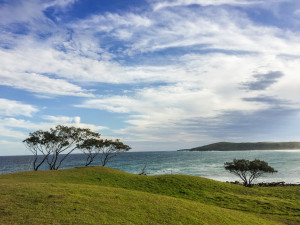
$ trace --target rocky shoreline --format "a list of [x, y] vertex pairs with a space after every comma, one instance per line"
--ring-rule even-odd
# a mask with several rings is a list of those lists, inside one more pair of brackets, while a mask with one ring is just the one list
[[[253, 186], [268, 187], [277, 187], [281, 186], [279, 187], [286, 186], [300, 186], [300, 183], [294, 184], [290, 183], [286, 183], [282, 181], [283, 182], [264, 182], [253, 184]], [[238, 181], [231, 182], [227, 181], [227, 183], [229, 183], [239, 185], [243, 185], [243, 183]]]

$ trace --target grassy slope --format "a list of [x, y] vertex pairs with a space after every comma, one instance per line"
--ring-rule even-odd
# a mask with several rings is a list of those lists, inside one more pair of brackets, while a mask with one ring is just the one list
[[0, 175], [0, 218], [1, 224], [23, 224], [40, 224], [47, 220], [51, 224], [276, 224], [282, 222], [286, 224], [300, 224], [300, 187], [249, 188], [215, 181], [198, 177], [179, 175], [149, 176], [141, 176], [101, 167], [90, 167], [88, 168], [74, 168], [69, 170], [28, 172]]

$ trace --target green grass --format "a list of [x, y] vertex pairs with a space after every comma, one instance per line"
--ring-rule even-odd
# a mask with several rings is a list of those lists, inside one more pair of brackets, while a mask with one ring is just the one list
[[250, 188], [211, 180], [199, 177], [180, 175], [143, 176], [131, 174], [104, 167], [83, 167], [65, 170], [51, 171], [34, 171], [0, 175], [0, 224], [141, 224], [300, 224], [300, 187], [260, 187]]

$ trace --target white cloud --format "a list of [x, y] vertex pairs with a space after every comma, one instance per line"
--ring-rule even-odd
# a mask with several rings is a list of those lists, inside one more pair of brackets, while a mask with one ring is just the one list
[[33, 0], [28, 0], [24, 1], [20, 0], [15, 1], [8, 1], [8, 3], [2, 3], [0, 9], [0, 24], [6, 25], [10, 25], [16, 23], [25, 23], [22, 25], [26, 25], [30, 24], [35, 27], [41, 25], [41, 24], [48, 25], [52, 24], [51, 20], [47, 18], [44, 14], [44, 10], [50, 7], [55, 7], [56, 11], [58, 7], [61, 11], [66, 9], [78, 0], [58, 0], [42, 1], [44, 2]]
[[[298, 33], [284, 32], [280, 29], [255, 25], [243, 15], [235, 11], [229, 12], [221, 9], [205, 12], [205, 15], [199, 15], [199, 13], [191, 10], [182, 9], [175, 12], [166, 10], [158, 14], [156, 24], [163, 25], [149, 28], [142, 33], [139, 33], [140, 38], [133, 43], [133, 48], [142, 52], [162, 50], [168, 48], [196, 46], [202, 45], [201, 49], [211, 49], [239, 51], [259, 52], [269, 54], [292, 54], [299, 55], [300, 50], [300, 46], [297, 40]], [[217, 18], [215, 14], [218, 14]]]
[[44, 7], [46, 8], [51, 7], [57, 7], [57, 6], [61, 8], [64, 8], [68, 7], [73, 4], [77, 1], [79, 0], [55, 0], [53, 1], [49, 1], [44, 3]]
[[[95, 15], [76, 24], [72, 25], [75, 32], [105, 32], [104, 37], [111, 37], [124, 41], [126, 48], [122, 53], [135, 54], [133, 53], [160, 51], [168, 48], [189, 47], [195, 46], [195, 48], [204, 49], [212, 49], [236, 51], [242, 51], [259, 52], [267, 54], [290, 54], [299, 55], [300, 49], [300, 45], [298, 41], [298, 32], [285, 31], [278, 28], [255, 24], [251, 20], [245, 13], [235, 9], [213, 8], [198, 10], [191, 8], [184, 8], [180, 7], [175, 10], [165, 8], [159, 11], [147, 12], [142, 15], [124, 14], [126, 15], [115, 14]], [[234, 3], [253, 4], [253, 1], [199, 1], [209, 4]], [[184, 2], [197, 2], [197, 1], [181, 1]], [[172, 4], [177, 3], [172, 0]]]
[[[45, 118], [43, 119], [50, 121], [51, 121], [52, 126], [57, 125], [74, 126], [74, 127], [87, 128], [92, 130], [93, 131], [100, 131], [108, 129], [107, 127], [101, 126], [96, 126], [92, 124], [81, 123], [81, 118], [78, 116], [74, 117], [62, 116], [55, 116], [47, 115], [42, 117]], [[47, 122], [46, 124], [43, 125], [47, 125]], [[45, 127], [44, 129], [46, 129]]]
[[[26, 155], [31, 154], [26, 148], [23, 144], [22, 142], [18, 142], [3, 140], [0, 139], [0, 144], [1, 146], [5, 146], [5, 148], [1, 148], [0, 150], [0, 154], [1, 156], [8, 155]], [[30, 162], [27, 163], [30, 164]], [[29, 165], [28, 168], [29, 170]]]
[[109, 128], [102, 126], [96, 126], [92, 124], [80, 123], [81, 118], [79, 117], [57, 116], [46, 115], [42, 117], [44, 118], [43, 119], [48, 122], [32, 122], [28, 120], [17, 119], [12, 117], [8, 118], [0, 118], [0, 123], [1, 121], [2, 126], [9, 128], [17, 128], [34, 131], [39, 129], [46, 130], [55, 127], [56, 125], [75, 126], [75, 127], [88, 128], [94, 131], [104, 130]]
[[300, 9], [294, 11], [294, 15], [299, 16], [300, 16]]
[[15, 88], [25, 90], [31, 92], [36, 93], [41, 96], [45, 95], [46, 96], [64, 95], [68, 96], [91, 97], [94, 95], [87, 90], [86, 90], [76, 85], [70, 83], [62, 79], [52, 79], [45, 76], [33, 73], [19, 73], [13, 72], [3, 71], [0, 75], [1, 80], [0, 85], [10, 86]]
[[[44, 116], [45, 121], [41, 122], [34, 122], [27, 120], [12, 118], [14, 117], [2, 118], [0, 116], [0, 141], [2, 137], [3, 146], [7, 146], [7, 148], [10, 148], [10, 141], [5, 140], [5, 138], [11, 140], [15, 140], [21, 143], [25, 139], [28, 137], [29, 132], [33, 132], [37, 130], [48, 130], [58, 125], [71, 126], [82, 128], [86, 128], [90, 129], [95, 132], [100, 132], [109, 128], [102, 126], [97, 126], [92, 124], [82, 123], [80, 121], [80, 117], [55, 116]], [[8, 151], [4, 154], [10, 154]], [[18, 145], [16, 142], [11, 142], [14, 143]]]
[[[44, 128], [49, 128], [49, 124], [46, 124], [46, 126], [43, 124], [33, 122], [28, 120], [18, 119], [11, 117], [7, 117], [9, 118], [1, 118], [0, 121], [3, 128], [8, 129], [20, 129], [29, 131], [30, 130], [35, 131], [33, 130], [38, 130]], [[18, 134], [23, 134], [21, 135], [17, 135], [20, 136], [23, 138], [27, 135], [26, 134], [19, 130], [14, 130], [20, 133]]]
[[[298, 101], [300, 80], [298, 73], [300, 51], [299, 32], [272, 26], [257, 24], [242, 11], [234, 7], [218, 7], [224, 5], [241, 5], [248, 6], [259, 3], [264, 7], [268, 7], [272, 3], [284, 1], [274, 1], [218, 0], [195, 0], [153, 1], [154, 11], [148, 10], [141, 14], [131, 13], [110, 13], [95, 15], [58, 27], [49, 21], [42, 12], [46, 7], [59, 6], [67, 8], [73, 4], [74, 0], [54, 1], [42, 6], [33, 2], [17, 4], [15, 9], [11, 7], [6, 10], [17, 15], [15, 19], [4, 12], [3, 25], [20, 21], [30, 23], [31, 27], [29, 34], [19, 35], [3, 32], [0, 37], [13, 47], [1, 49], [0, 84], [29, 91], [36, 94], [49, 96], [62, 95], [89, 97], [89, 99], [76, 106], [97, 109], [113, 112], [130, 114], [127, 119], [128, 127], [119, 131], [123, 133], [131, 133], [144, 140], [164, 141], [172, 137], [192, 141], [200, 137], [187, 131], [188, 126], [182, 128], [184, 122], [198, 118], [212, 120], [229, 111], [247, 114], [270, 108], [269, 102], [244, 101], [244, 98], [254, 98], [260, 96], [270, 96], [292, 102], [288, 107], [298, 107]], [[8, 127], [37, 129], [52, 126], [58, 123], [87, 127], [100, 130], [105, 128], [82, 123], [78, 117], [55, 116], [45, 116], [46, 123], [34, 123], [10, 118], [2, 121]], [[248, 91], [241, 88], [241, 84], [250, 81], [255, 74], [265, 74], [271, 71], [279, 71], [285, 75], [266, 90]], [[93, 84], [96, 88], [98, 82], [113, 84], [132, 84], [124, 94], [95, 96], [92, 91], [84, 88], [85, 84]], [[45, 38], [40, 38], [34, 33], [40, 28], [44, 31], [54, 30]], [[144, 88], [136, 88], [135, 84], [143, 86], [148, 82], [152, 85]], [[182, 7], [193, 4], [213, 7]], [[5, 111], [0, 109], [5, 115], [15, 116]], [[126, 59], [129, 55], [131, 61], [128, 66]], [[159, 86], [154, 82], [161, 82], [165, 84]], [[27, 115], [32, 115], [33, 111], [27, 111]], [[142, 57], [148, 58], [144, 64]], [[25, 11], [18, 14], [22, 7]], [[167, 62], [162, 59], [166, 54]], [[181, 127], [183, 131], [176, 133]], [[202, 135], [203, 139], [209, 137]]]
[[23, 132], [7, 127], [6, 126], [1, 124], [0, 127], [0, 137], [12, 138], [15, 139], [22, 140], [26, 138], [26, 134]]
[[152, 20], [146, 16], [136, 14], [132, 13], [126, 13], [122, 15], [114, 13], [107, 13], [104, 15], [93, 15], [90, 17], [86, 19], [84, 19], [75, 24], [75, 23], [70, 25], [75, 31], [79, 29], [80, 30], [90, 30], [95, 29], [94, 32], [111, 32], [117, 28], [123, 27], [124, 28], [141, 28], [148, 27], [152, 24]]
[[43, 8], [43, 7], [38, 1], [34, 1], [28, 0], [30, 1], [7, 1], [12, 4], [5, 3], [1, 5], [0, 10], [0, 24], [8, 25], [9, 24], [19, 22], [31, 23], [35, 23], [35, 20], [45, 18], [42, 12]]
[[25, 116], [30, 117], [39, 110], [35, 107], [31, 105], [22, 103], [17, 101], [0, 98], [0, 116]]
[[255, 4], [262, 3], [262, 1], [258, 1], [240, 0], [175, 0], [172, 1], [158, 1], [158, 3], [154, 4], [154, 10], [158, 10], [167, 7], [181, 6], [197, 4], [197, 5], [206, 6], [210, 6], [229, 5], [250, 5]]
[[[38, 92], [62, 95], [88, 95], [88, 91], [68, 82], [68, 80], [74, 81], [78, 83], [100, 82], [115, 83], [119, 83], [127, 79], [119, 75], [121, 68], [117, 63], [99, 59], [95, 59], [93, 54], [97, 54], [91, 50], [91, 47], [85, 50], [86, 46], [81, 45], [77, 46], [65, 46], [68, 47], [67, 52], [55, 50], [50, 42], [50, 44], [37, 43], [30, 37], [28, 37], [28, 41], [19, 43], [19, 45], [14, 49], [2, 49], [0, 52], [0, 56], [2, 63], [0, 67], [1, 71], [0, 76], [4, 77], [2, 82], [6, 85], [15, 85], [34, 92]], [[25, 76], [29, 80], [26, 84]], [[61, 79], [56, 79], [55, 77], [63, 78]], [[47, 77], [41, 74], [47, 74]], [[82, 53], [87, 53], [83, 55]]]
[[26, 149], [22, 142], [22, 141], [28, 137], [29, 132], [33, 132], [37, 130], [48, 130], [55, 127], [57, 125], [71, 126], [83, 128], [88, 128], [95, 132], [101, 132], [109, 128], [102, 126], [97, 126], [92, 124], [80, 123], [80, 117], [55, 116], [49, 116], [44, 116], [44, 122], [34, 122], [27, 120], [12, 118], [14, 117], [2, 118], [0, 116], [0, 145], [1, 143], [0, 155], [10, 155], [27, 154], [31, 154]]
[[[290, 108], [299, 108], [300, 102], [297, 98], [300, 94], [299, 86], [300, 82], [296, 67], [300, 63], [298, 59], [291, 60], [291, 59], [284, 60], [277, 57], [261, 54], [251, 55], [239, 55], [215, 54], [202, 55], [192, 54], [183, 56], [179, 61], [181, 64], [172, 68], [162, 66], [160, 71], [148, 72], [171, 80], [172, 74], [175, 74], [172, 80], [175, 83], [154, 87], [148, 87], [139, 89], [127, 96], [123, 95], [101, 96], [97, 98], [86, 100], [81, 104], [76, 107], [80, 107], [104, 110], [117, 113], [125, 113], [131, 116], [125, 121], [130, 125], [126, 128], [121, 130], [121, 133], [131, 133], [144, 140], [163, 141], [173, 136], [178, 136], [175, 131], [182, 129], [182, 122], [193, 120], [205, 120], [209, 123], [215, 123], [216, 126], [226, 122], [214, 120], [227, 112], [235, 111], [247, 115], [273, 107], [269, 102], [249, 101], [243, 100], [249, 98], [254, 98], [260, 96], [269, 96], [281, 98], [288, 102], [294, 103], [284, 106]], [[274, 84], [267, 89], [255, 91], [249, 91], [242, 88], [242, 84], [253, 79], [256, 74], [266, 74], [271, 71], [284, 71], [283, 76]], [[190, 132], [186, 132], [180, 135], [183, 140], [194, 140], [198, 137]]]
[[[0, 53], [0, 57], [2, 61], [0, 74], [3, 78], [2, 84], [46, 95], [92, 96], [91, 92], [81, 87], [87, 83], [101, 82], [108, 83], [129, 83], [152, 82], [160, 81], [173, 83], [183, 79], [182, 74], [170, 73], [164, 73], [160, 67], [138, 66], [123, 66], [114, 59], [129, 53], [132, 57], [136, 56], [138, 62], [138, 53], [160, 51], [170, 48], [180, 48], [197, 49], [202, 51], [214, 49], [220, 51], [252, 52], [271, 55], [285, 54], [300, 55], [300, 45], [297, 33], [283, 31], [278, 28], [255, 25], [244, 15], [235, 10], [227, 11], [223, 9], [209, 10], [200, 13], [191, 9], [185, 9], [179, 8], [176, 12], [166, 9], [155, 12], [147, 12], [141, 15], [131, 13], [96, 15], [73, 24], [65, 25], [73, 28], [72, 38], [70, 41], [70, 34], [63, 29], [58, 29], [58, 33], [54, 34], [46, 40], [37, 40], [31, 35], [22, 38], [14, 49], [3, 49]], [[111, 53], [102, 45], [102, 39], [111, 37], [124, 41], [121, 49]], [[175, 67], [174, 73], [179, 69], [170, 64], [166, 66], [168, 71]], [[173, 64], [180, 64], [176, 58], [178, 56], [172, 56]], [[105, 33], [100, 36], [96, 33], [101, 31]], [[28, 82], [23, 78], [29, 77]], [[77, 86], [69, 82], [76, 82]]]
[[74, 122], [76, 123], [80, 123], [80, 117], [74, 117], [60, 116], [56, 116], [46, 115], [42, 117], [45, 118], [43, 119], [50, 121], [51, 121], [56, 124], [66, 123], [70, 123]]

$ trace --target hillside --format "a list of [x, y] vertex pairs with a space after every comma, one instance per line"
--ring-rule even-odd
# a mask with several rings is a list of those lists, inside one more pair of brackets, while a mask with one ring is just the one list
[[34, 171], [0, 175], [0, 214], [1, 224], [143, 224], [258, 224], [300, 224], [300, 187], [246, 188], [242, 186], [225, 183], [199, 177], [179, 175], [141, 176], [103, 167], [82, 167], [72, 169], [53, 171]]
[[189, 149], [183, 149], [178, 151], [231, 151], [250, 150], [283, 150], [300, 149], [300, 142], [260, 142], [252, 143], [250, 142], [246, 143], [242, 143], [222, 142], [217, 142], [219, 143], [215, 143], [199, 147], [197, 147]]

